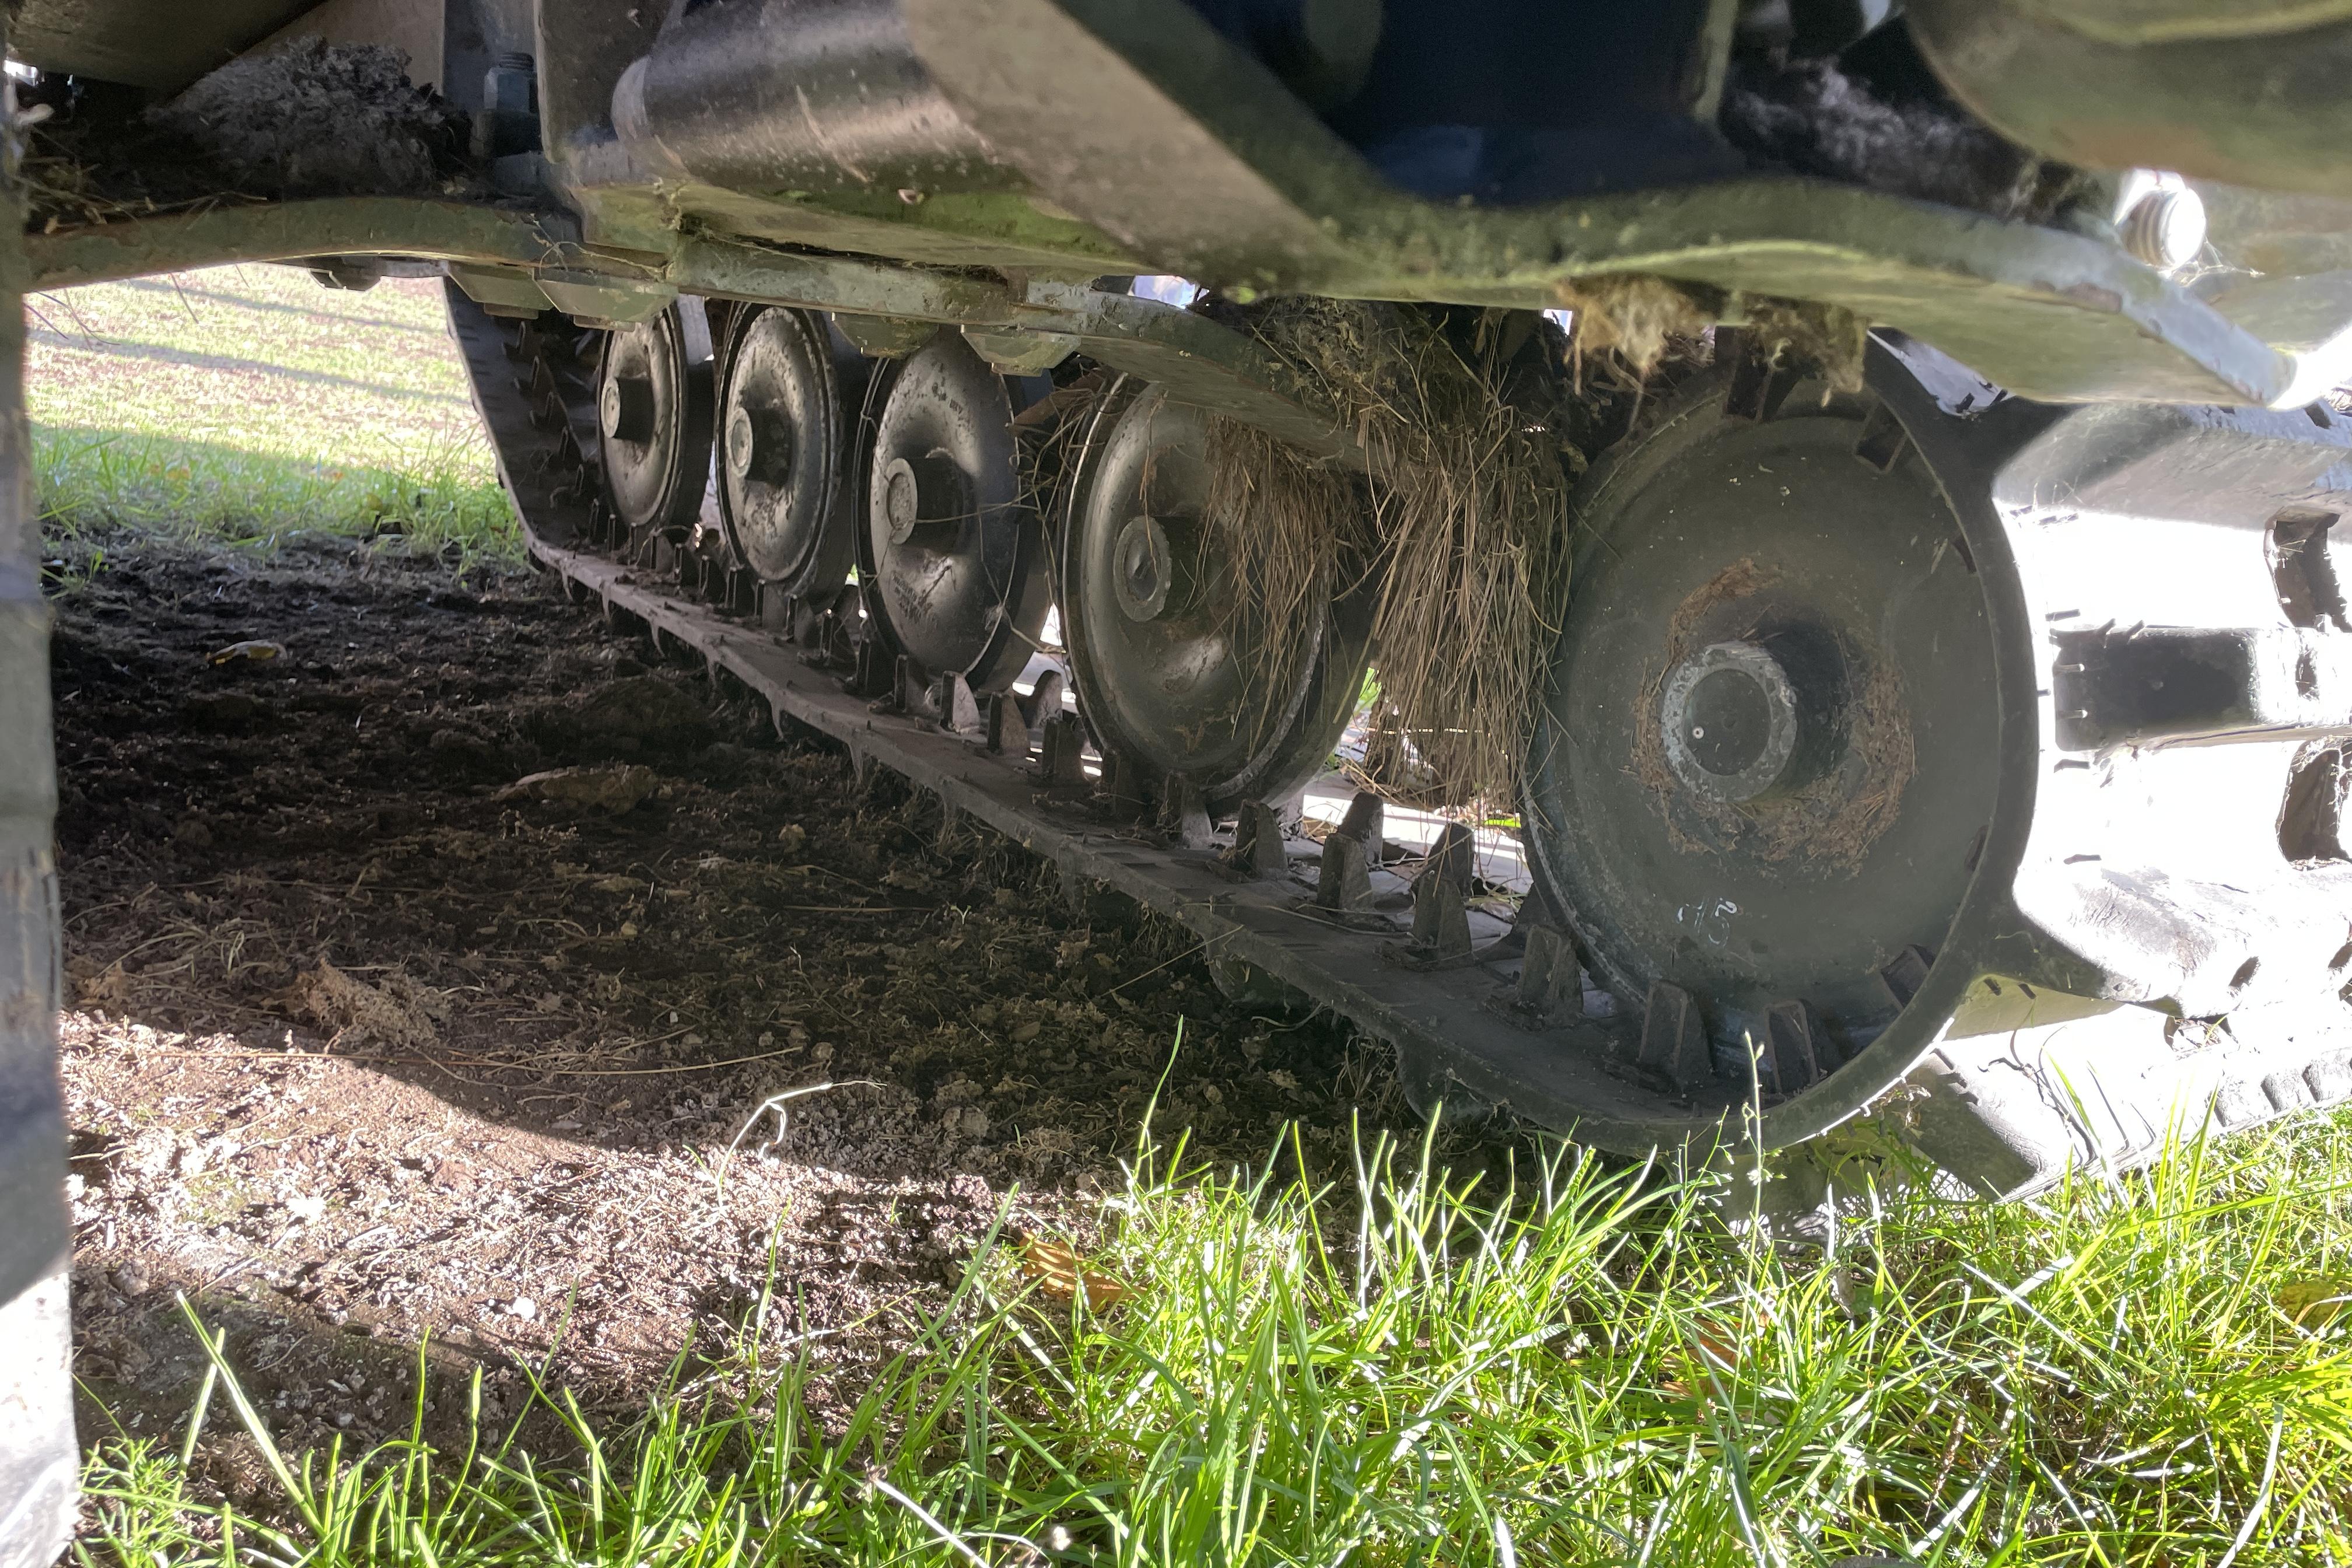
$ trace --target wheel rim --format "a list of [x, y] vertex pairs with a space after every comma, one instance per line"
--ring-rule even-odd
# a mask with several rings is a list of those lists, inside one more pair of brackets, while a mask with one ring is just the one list
[[845, 579], [848, 568], [848, 533], [836, 524], [842, 461], [841, 386], [823, 323], [806, 312], [781, 308], [753, 308], [742, 311], [731, 332], [717, 420], [718, 484], [721, 517], [735, 553], [761, 581], [798, 591]]
[[680, 299], [670, 308], [642, 322], [606, 333], [598, 374], [597, 405], [604, 493], [615, 514], [628, 528], [677, 531], [693, 527], [710, 485], [712, 435], [711, 345], [706, 314], [698, 300]]
[[1719, 379], [1693, 387], [1652, 433], [1590, 475], [1575, 500], [1580, 538], [1571, 593], [1531, 745], [1526, 823], [1531, 868], [1580, 937], [1596, 979], [1638, 1016], [1654, 984], [1675, 985], [1698, 1000], [1724, 1095], [1745, 1098], [1750, 1040], [1763, 1056], [1767, 1089], [1805, 1087], [1773, 1069], [1768, 1015], [1801, 1004], [1821, 1037], [1819, 1077], [1875, 1038], [1902, 1010], [1884, 974], [1909, 947], [1938, 949], [1966, 894], [1995, 807], [2000, 722], [1986, 600], [1950, 509], [1916, 454], [1880, 469], [1856, 455], [1869, 404], [1790, 397], [1791, 415], [1759, 424], [1727, 415]]
[[1208, 513], [1207, 418], [1197, 410], [1169, 401], [1159, 388], [1126, 380], [1115, 387], [1096, 416], [1072, 495], [1064, 548], [1062, 608], [1074, 681], [1088, 721], [1105, 747], [1197, 785], [1213, 810], [1229, 809], [1246, 797], [1286, 795], [1322, 768], [1350, 711], [1364, 664], [1366, 618], [1358, 607], [1315, 595], [1309, 625], [1276, 637], [1232, 575], [1232, 552], [1217, 548]]
[[1036, 642], [1052, 599], [1042, 529], [1023, 491], [1011, 401], [1004, 383], [959, 336], [944, 332], [876, 384], [880, 407], [875, 417], [857, 554], [870, 612], [891, 646], [933, 673], [961, 673], [977, 691], [1003, 690], [1021, 673]]

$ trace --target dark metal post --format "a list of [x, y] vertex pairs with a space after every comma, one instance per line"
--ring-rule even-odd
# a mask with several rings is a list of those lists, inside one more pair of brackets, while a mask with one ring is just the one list
[[68, 1543], [75, 1509], [78, 1468], [68, 1366], [69, 1231], [64, 1190], [65, 1136], [56, 1054], [59, 933], [52, 838], [56, 795], [47, 654], [49, 617], [38, 578], [37, 528], [24, 399], [23, 293], [27, 274], [13, 82], [0, 86], [0, 1568], [37, 1568], [55, 1561]]

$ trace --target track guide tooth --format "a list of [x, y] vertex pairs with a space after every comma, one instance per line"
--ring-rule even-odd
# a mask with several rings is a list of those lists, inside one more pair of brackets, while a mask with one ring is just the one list
[[961, 674], [950, 673], [940, 677], [932, 689], [929, 700], [941, 728], [952, 733], [969, 737], [983, 737], [987, 732], [978, 702], [969, 685]]
[[1759, 422], [1773, 418], [1801, 377], [1792, 364], [1777, 364], [1750, 353], [1742, 356], [1730, 380], [1726, 399], [1726, 412], [1733, 417]]
[[1040, 675], [1032, 692], [1025, 698], [1016, 697], [1019, 713], [1024, 723], [1034, 732], [1049, 718], [1061, 713], [1066, 683], [1065, 676], [1059, 669], [1047, 669]]
[[1083, 726], [1076, 715], [1066, 712], [1051, 715], [1041, 728], [1040, 781], [1050, 790], [1058, 793], [1082, 793], [1087, 785], [1083, 765]]
[[1714, 1079], [1713, 1062], [1696, 999], [1686, 991], [1661, 980], [1652, 984], [1647, 996], [1637, 1065], [1667, 1079], [1678, 1093], [1690, 1094], [1706, 1088]]
[[1225, 863], [1238, 878], [1254, 880], [1279, 880], [1288, 876], [1288, 852], [1286, 839], [1278, 813], [1267, 803], [1254, 800], [1244, 802], [1236, 819], [1234, 845]]
[[1369, 879], [1369, 852], [1361, 840], [1342, 832], [1335, 832], [1325, 839], [1315, 899], [1316, 907], [1339, 913], [1360, 914], [1372, 911], [1373, 893]]
[[1902, 458], [1910, 442], [1908, 434], [1897, 416], [1883, 403], [1873, 407], [1856, 440], [1854, 449], [1856, 458], [1867, 466], [1883, 473], [1891, 470]]
[[1381, 797], [1372, 791], [1361, 790], [1353, 796], [1337, 832], [1356, 840], [1364, 847], [1371, 865], [1379, 865], [1384, 831], [1384, 804]]
[[1923, 947], [1913, 945], [1906, 948], [1878, 971], [1879, 979], [1897, 1007], [1906, 1006], [1924, 984], [1935, 956]]
[[1196, 780], [1176, 774], [1168, 780], [1160, 800], [1160, 826], [1171, 835], [1174, 842], [1188, 849], [1205, 850], [1213, 845], [1213, 826]]
[[1151, 784], [1139, 762], [1114, 750], [1107, 749], [1102, 760], [1099, 799], [1104, 809], [1116, 820], [1134, 821], [1142, 817], [1151, 807]]
[[1800, 999], [1773, 1004], [1766, 1013], [1766, 1058], [1761, 1075], [1768, 1089], [1790, 1095], [1819, 1080], [1837, 1061], [1811, 1006]]
[[1473, 949], [1467, 921], [1467, 902], [1473, 879], [1475, 837], [1460, 823], [1448, 823], [1425, 858], [1423, 868], [1412, 882], [1413, 919], [1410, 939], [1402, 948], [1390, 950], [1394, 960], [1412, 967], [1438, 967], [1467, 962]]
[[1543, 921], [1525, 924], [1526, 951], [1516, 997], [1517, 1006], [1530, 1019], [1545, 1025], [1565, 1025], [1585, 1016], [1580, 957], [1573, 937], [1566, 931]]
[[986, 747], [995, 754], [1018, 757], [1026, 755], [1030, 742], [1030, 731], [1015, 699], [1010, 694], [1000, 693], [989, 697], [986, 716]]
[[1373, 895], [1368, 874], [1380, 864], [1385, 810], [1380, 796], [1370, 791], [1359, 791], [1351, 801], [1342, 821], [1326, 838], [1315, 900], [1316, 906], [1339, 913], [1364, 914], [1371, 912]]

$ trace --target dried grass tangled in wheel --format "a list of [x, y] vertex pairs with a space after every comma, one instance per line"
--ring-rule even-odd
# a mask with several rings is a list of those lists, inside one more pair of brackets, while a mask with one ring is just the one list
[[1497, 338], [1514, 318], [1488, 311], [1460, 340], [1440, 319], [1382, 304], [1287, 299], [1252, 313], [1247, 323], [1260, 340], [1333, 401], [1366, 451], [1368, 473], [1361, 480], [1227, 419], [1213, 423], [1211, 510], [1232, 532], [1238, 578], [1276, 626], [1307, 624], [1297, 609], [1313, 594], [1348, 586], [1350, 562], [1369, 563], [1378, 580], [1372, 647], [1382, 695], [1451, 805], [1515, 799], [1527, 713], [1565, 585], [1567, 472], [1548, 410], [1509, 395], [1505, 368], [1512, 359]]

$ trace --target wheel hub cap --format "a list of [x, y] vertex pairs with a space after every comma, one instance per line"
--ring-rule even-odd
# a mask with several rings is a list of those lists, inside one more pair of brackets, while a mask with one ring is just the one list
[[1661, 717], [1661, 742], [1670, 767], [1683, 785], [1713, 800], [1736, 804], [1783, 793], [1794, 784], [1802, 731], [1822, 728], [1827, 716], [1822, 692], [1804, 701], [1780, 658], [1754, 642], [1713, 643], [1675, 668], [1665, 683]]
[[617, 376], [606, 381], [600, 402], [603, 432], [607, 438], [642, 445], [652, 439], [656, 419], [655, 395], [651, 380], [644, 376]]
[[1121, 610], [1131, 621], [1143, 622], [1158, 619], [1169, 607], [1173, 572], [1168, 531], [1160, 520], [1145, 515], [1134, 518], [1123, 529], [1115, 547], [1117, 566], [1113, 584]]

